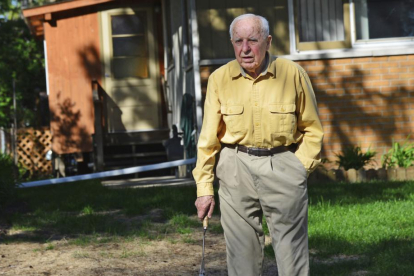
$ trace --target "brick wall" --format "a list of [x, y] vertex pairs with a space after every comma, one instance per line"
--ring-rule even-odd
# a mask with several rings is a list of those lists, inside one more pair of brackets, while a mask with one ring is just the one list
[[[323, 60], [302, 61], [298, 62], [309, 74], [314, 88], [318, 103], [320, 115], [325, 131], [323, 150], [323, 156], [332, 161], [336, 160], [335, 153], [340, 153], [343, 147], [350, 145], [359, 145], [365, 152], [369, 147], [377, 152], [377, 163], [375, 167], [381, 167], [380, 157], [390, 149], [393, 140], [402, 142], [414, 131], [414, 55], [402, 55], [400, 56], [354, 58]], [[410, 135], [410, 141], [414, 142], [414, 135]], [[328, 167], [337, 166], [331, 163]]]
[[[369, 147], [377, 152], [377, 163], [373, 167], [381, 168], [381, 155], [389, 151], [393, 141], [403, 142], [411, 134], [410, 141], [414, 143], [414, 55], [403, 55], [399, 56], [353, 58], [339, 59], [301, 61], [297, 62], [308, 72], [314, 88], [318, 103], [320, 116], [325, 132], [322, 156], [332, 161], [336, 160], [335, 153], [340, 153], [343, 148], [349, 145], [360, 146], [365, 152]], [[202, 86], [204, 95], [206, 89], [208, 76], [218, 67], [201, 67]], [[336, 163], [325, 164], [328, 168], [337, 167]]]

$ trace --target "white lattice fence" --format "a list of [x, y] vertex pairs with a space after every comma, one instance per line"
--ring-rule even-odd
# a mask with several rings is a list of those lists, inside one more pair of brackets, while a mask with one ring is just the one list
[[44, 175], [52, 173], [52, 164], [50, 160], [46, 160], [46, 154], [51, 148], [52, 142], [52, 138], [51, 133], [49, 129], [37, 129], [29, 128], [27, 129], [19, 129], [17, 137], [17, 145], [18, 161], [22, 166], [30, 171], [32, 175], [37, 174]]

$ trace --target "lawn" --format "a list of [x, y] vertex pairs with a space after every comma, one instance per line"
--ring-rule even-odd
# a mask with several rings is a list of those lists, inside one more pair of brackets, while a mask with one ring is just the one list
[[[198, 245], [194, 238], [200, 233], [199, 224], [194, 215], [195, 211], [194, 202], [195, 186], [130, 189], [110, 189], [101, 186], [99, 182], [95, 181], [19, 190], [17, 201], [9, 207], [9, 211], [2, 215], [2, 224], [7, 225], [9, 233], [25, 233], [24, 235], [10, 234], [0, 236], [0, 242], [9, 245], [16, 245], [27, 242], [45, 245], [38, 250], [49, 251], [58, 250], [50, 241], [52, 235], [56, 239], [67, 239], [71, 245], [81, 248], [107, 243], [120, 242], [125, 245], [140, 240]], [[311, 275], [414, 275], [414, 182], [331, 183], [309, 184], [309, 245], [311, 253]], [[140, 258], [150, 246], [145, 246], [139, 251], [124, 251], [119, 258]], [[215, 220], [208, 231], [220, 236], [222, 232], [219, 221]], [[274, 253], [270, 245], [266, 247], [266, 256], [270, 259]], [[81, 258], [90, 253], [77, 252], [73, 258]], [[215, 217], [219, 217], [216, 209]]]

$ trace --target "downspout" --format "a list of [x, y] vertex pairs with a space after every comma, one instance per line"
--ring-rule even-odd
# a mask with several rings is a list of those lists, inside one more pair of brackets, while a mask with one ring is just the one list
[[197, 142], [201, 131], [203, 115], [202, 112], [202, 92], [201, 88], [200, 67], [200, 61], [199, 42], [198, 27], [197, 20], [196, 7], [195, 0], [191, 0], [191, 22], [193, 46], [192, 52], [193, 56], [193, 64], [194, 82], [196, 110], [196, 121], [197, 127], [196, 140]]
[[48, 71], [48, 67], [47, 50], [47, 46], [45, 38], [43, 41], [44, 47], [44, 52], [45, 68], [46, 84], [47, 95], [49, 96], [49, 82]]

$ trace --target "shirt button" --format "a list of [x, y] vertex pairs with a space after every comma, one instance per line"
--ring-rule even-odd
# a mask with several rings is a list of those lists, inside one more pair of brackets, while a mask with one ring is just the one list
[[259, 123], [257, 121], [256, 126], [259, 126]]
[[255, 103], [255, 106], [258, 106], [258, 103]]

